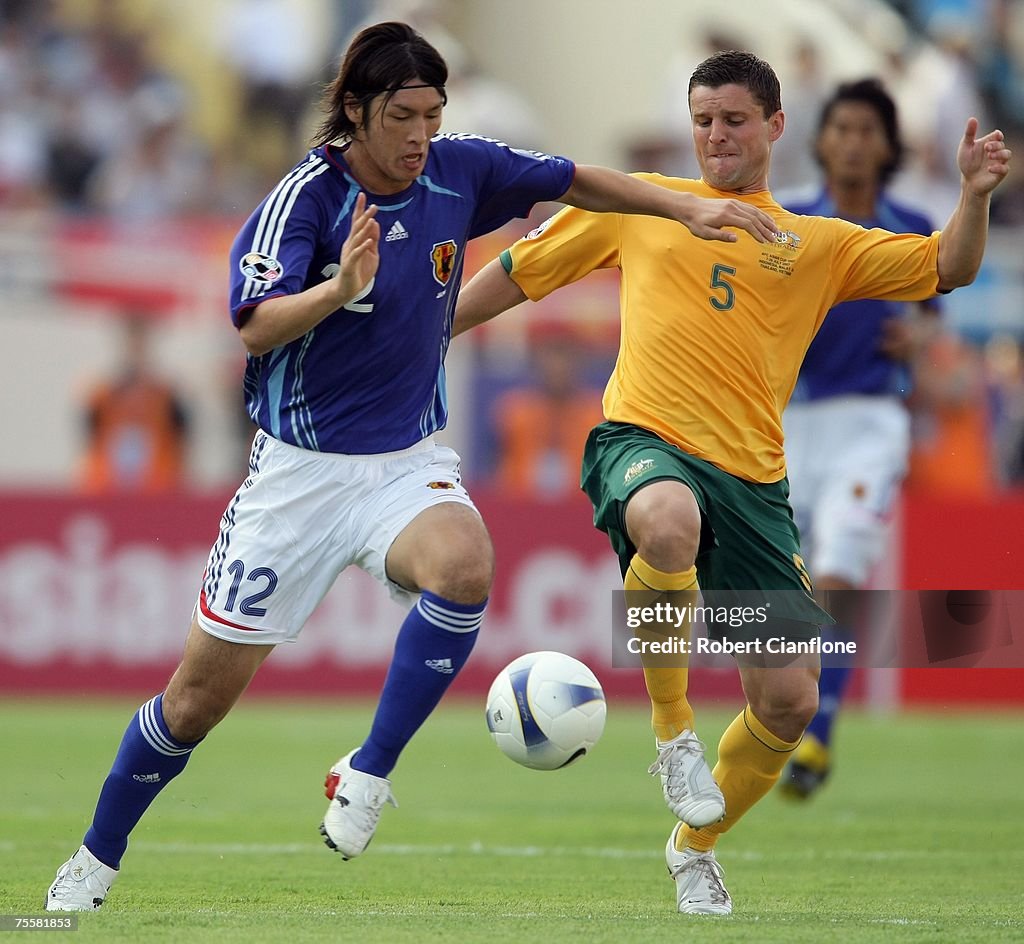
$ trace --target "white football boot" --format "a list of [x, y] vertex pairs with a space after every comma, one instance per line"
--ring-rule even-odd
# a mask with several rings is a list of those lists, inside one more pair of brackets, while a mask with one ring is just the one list
[[46, 897], [45, 907], [46, 911], [90, 911], [99, 909], [119, 872], [97, 860], [83, 844], [72, 857], [60, 867]]
[[331, 768], [325, 781], [325, 793], [331, 801], [320, 827], [320, 832], [327, 846], [340, 853], [345, 860], [356, 857], [364, 851], [373, 837], [383, 806], [388, 803], [397, 808], [398, 804], [392, 795], [390, 781], [352, 768], [350, 762], [358, 749], [351, 751]]
[[732, 900], [724, 885], [724, 870], [717, 861], [713, 851], [703, 852], [687, 849], [682, 852], [677, 851], [675, 845], [676, 836], [683, 824], [679, 822], [673, 830], [666, 847], [666, 861], [669, 873], [676, 883], [677, 912], [691, 914], [727, 915], [732, 913]]
[[725, 816], [725, 803], [723, 795], [704, 757], [705, 746], [691, 730], [684, 730], [679, 736], [667, 742], [656, 741], [659, 759], [648, 769], [651, 775], [660, 774], [665, 802], [676, 817], [692, 827], [699, 828], [718, 822]]

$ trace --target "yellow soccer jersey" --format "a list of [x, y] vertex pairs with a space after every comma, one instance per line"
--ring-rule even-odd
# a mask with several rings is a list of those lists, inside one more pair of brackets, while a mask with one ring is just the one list
[[701, 181], [638, 174], [644, 180], [703, 197], [730, 197], [754, 204], [772, 216], [779, 231], [775, 244], [762, 244], [743, 232], [736, 243], [700, 240], [679, 223], [657, 218], [566, 209], [510, 248], [512, 279], [534, 301], [598, 268], [620, 268], [621, 331], [618, 358], [603, 399], [606, 419], [644, 427], [688, 452], [748, 481], [769, 483], [785, 475], [781, 413], [791, 395], [804, 354], [829, 309], [839, 302], [861, 298], [921, 300], [936, 294], [938, 238], [865, 229], [841, 219], [793, 215], [776, 203], [768, 192], [738, 196], [713, 189]]

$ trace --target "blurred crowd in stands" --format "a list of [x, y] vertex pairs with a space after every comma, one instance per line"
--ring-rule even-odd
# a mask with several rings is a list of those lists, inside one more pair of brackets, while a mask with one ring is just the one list
[[[180, 12], [168, 6], [157, 14], [129, 16], [131, 5], [109, 0], [86, 4], [46, 0], [5, 0], [0, 6], [0, 198], [6, 207], [51, 206], [70, 213], [153, 220], [191, 214], [239, 213], [258, 200], [287, 157], [296, 154], [303, 119], [316, 94], [317, 70], [325, 59], [312, 39], [319, 36], [315, 23], [303, 21], [301, 3], [290, 12], [282, 0], [230, 0], [210, 6], [210, 44], [189, 50], [186, 34], [169, 29]], [[243, 124], [255, 135], [269, 134], [254, 148], [235, 137]], [[215, 95], [203, 95], [204, 83], [217, 90]], [[277, 42], [265, 42], [272, 31]]]
[[[111, 0], [0, 0], [0, 214], [43, 212], [137, 222], [196, 216], [237, 217], [252, 209], [285, 168], [302, 156], [321, 88], [347, 38], [363, 23], [395, 16], [413, 21], [442, 50], [453, 70], [443, 130], [466, 130], [510, 140], [519, 146], [557, 147], [546, 135], [540, 111], [513, 88], [494, 79], [437, 15], [438, 4], [427, 2], [220, 0], [210, 5], [138, 5]], [[949, 160], [969, 113], [1003, 129], [1017, 156], [1024, 155], [1024, 2], [1020, 0], [890, 0], [906, 31], [888, 40], [883, 78], [898, 101], [912, 155], [893, 191], [943, 221], [957, 198], [956, 169]], [[907, 487], [977, 495], [1024, 484], [1024, 314], [1000, 312], [1000, 330], [987, 330], [983, 312], [968, 331], [945, 330], [929, 344], [915, 366], [915, 457]], [[504, 489], [538, 488], [553, 497], [573, 488], [582, 432], [599, 415], [600, 374], [614, 352], [614, 340], [601, 349], [558, 322], [534, 332], [515, 372], [504, 365], [501, 395], [484, 398], [476, 431], [478, 464]], [[808, 147], [819, 105], [830, 90], [822, 78], [822, 51], [807, 36], [795, 38], [783, 96], [788, 128], [773, 161], [775, 191], [814, 183], [818, 173]], [[635, 139], [623, 154], [623, 168], [691, 175], [683, 89], [690, 61], [666, 63], [667, 102], [659, 131]], [[1017, 160], [1012, 175], [993, 200], [993, 224], [1008, 231], [1024, 232], [1024, 162]], [[196, 44], [169, 27], [188, 8], [207, 20], [206, 44]], [[704, 38], [708, 50], [744, 45], [742, 38], [710, 31]], [[1017, 258], [1012, 297], [1021, 305], [1024, 260]], [[487, 359], [479, 358], [477, 389], [489, 386]], [[857, 4], [832, 0], [837, 9], [855, 18]]]

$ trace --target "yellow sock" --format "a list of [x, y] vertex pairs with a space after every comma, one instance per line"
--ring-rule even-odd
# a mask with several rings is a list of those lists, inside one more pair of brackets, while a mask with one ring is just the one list
[[799, 742], [785, 742], [770, 732], [754, 715], [748, 704], [726, 730], [720, 742], [718, 761], [712, 772], [725, 797], [726, 817], [718, 823], [700, 829], [684, 826], [677, 834], [677, 847], [680, 851], [686, 847], [708, 852], [713, 847], [719, 836], [730, 828], [762, 797], [770, 791]]
[[[652, 704], [652, 726], [658, 740], [667, 741], [694, 726], [693, 712], [686, 696], [688, 680], [688, 658], [686, 654], [654, 654], [644, 652], [641, 656], [646, 687]], [[697, 591], [695, 566], [681, 573], [669, 574], [653, 568], [636, 553], [624, 578], [624, 588], [628, 595], [629, 605], [652, 605], [658, 602], [669, 602], [678, 611], [695, 604]], [[636, 637], [642, 641], [661, 641], [671, 637], [690, 638], [690, 623], [687, 619], [677, 627], [674, 621], [663, 625], [647, 624], [636, 631]]]

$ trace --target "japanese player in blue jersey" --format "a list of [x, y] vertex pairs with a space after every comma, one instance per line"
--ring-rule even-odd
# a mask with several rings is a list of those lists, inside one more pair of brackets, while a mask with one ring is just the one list
[[[878, 300], [844, 302], [831, 310], [807, 351], [784, 422], [791, 500], [816, 588], [829, 594], [829, 608], [839, 623], [822, 634], [845, 636], [870, 622], [870, 594], [859, 595], [884, 553], [890, 512], [907, 468], [910, 444], [909, 417], [903, 401], [910, 387], [909, 362], [916, 327], [937, 313], [935, 299], [917, 305]], [[935, 229], [925, 216], [896, 202], [884, 189], [899, 166], [903, 152], [895, 103], [876, 79], [866, 79], [841, 85], [823, 106], [813, 148], [825, 178], [822, 190], [810, 200], [782, 201], [787, 209], [799, 214], [840, 217], [870, 228], [927, 235]], [[852, 671], [848, 664], [823, 666], [819, 682], [819, 707], [779, 784], [784, 796], [805, 800], [823, 784], [832, 769], [832, 728]]]
[[467, 241], [528, 213], [536, 202], [557, 200], [594, 211], [644, 213], [675, 220], [705, 239], [770, 241], [775, 231], [769, 215], [740, 201], [703, 199], [657, 187], [619, 172], [514, 148], [472, 135], [440, 135], [448, 67], [434, 48], [404, 23], [382, 23], [363, 30], [352, 42], [324, 99], [326, 116], [310, 151], [255, 210], [231, 247], [230, 313], [249, 355], [244, 384], [249, 413], [257, 424], [248, 474], [223, 515], [219, 538], [211, 551], [183, 658], [164, 691], [147, 702], [129, 723], [81, 847], [60, 869], [47, 895], [47, 910], [93, 910], [101, 905], [118, 873], [131, 831], [162, 788], [182, 770], [194, 748], [227, 713], [276, 644], [295, 640], [309, 615], [343, 569], [355, 563], [411, 607], [401, 627], [371, 730], [329, 772], [326, 783], [329, 805], [320, 828], [326, 844], [347, 859], [359, 855], [372, 838], [383, 806], [394, 801], [388, 777], [405, 745], [435, 707], [473, 649], [492, 583], [493, 553], [488, 533], [461, 482], [458, 455], [433, 441], [448, 412], [444, 366]]

